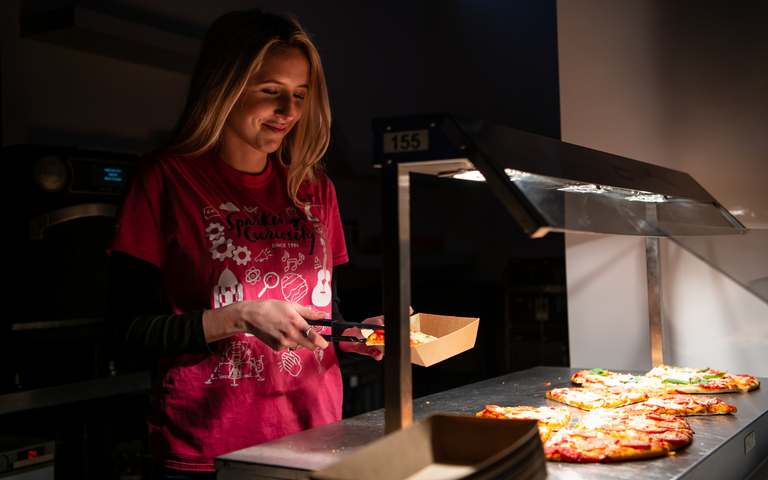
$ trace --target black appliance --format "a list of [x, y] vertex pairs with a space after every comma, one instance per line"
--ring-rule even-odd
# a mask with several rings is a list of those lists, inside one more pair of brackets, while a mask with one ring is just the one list
[[104, 315], [109, 264], [109, 258], [105, 251], [118, 202], [139, 156], [130, 154], [65, 147], [30, 145], [15, 145], [3, 147], [3, 158], [23, 188], [23, 227], [19, 230], [25, 236], [24, 283], [14, 279], [15, 291], [24, 293], [15, 297], [23, 306], [20, 313], [4, 317], [0, 322], [5, 351], [9, 353], [10, 365], [6, 366], [0, 388], [5, 392], [58, 385], [88, 380], [104, 375], [108, 368], [98, 342], [104, 330]]
[[0, 434], [0, 479], [35, 480], [54, 480], [55, 441], [43, 439], [31, 437], [24, 437]]

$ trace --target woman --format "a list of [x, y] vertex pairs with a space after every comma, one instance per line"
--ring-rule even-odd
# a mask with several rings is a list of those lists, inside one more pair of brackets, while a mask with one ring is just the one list
[[[207, 478], [215, 456], [341, 419], [342, 385], [336, 353], [321, 336], [331, 328], [308, 325], [307, 320], [340, 319], [331, 287], [332, 267], [348, 260], [333, 186], [319, 168], [330, 138], [330, 113], [322, 67], [315, 47], [296, 21], [254, 11], [228, 13], [214, 22], [204, 40], [183, 113], [161, 151], [146, 155], [137, 167], [118, 213], [109, 249], [112, 259], [108, 315], [121, 350], [158, 356], [159, 375], [153, 402], [147, 413], [151, 453], [156, 466], [153, 478]], [[343, 343], [339, 348], [381, 358], [379, 351], [359, 343]], [[347, 331], [343, 334], [360, 336], [359, 331]], [[383, 323], [379, 316], [368, 323]]]

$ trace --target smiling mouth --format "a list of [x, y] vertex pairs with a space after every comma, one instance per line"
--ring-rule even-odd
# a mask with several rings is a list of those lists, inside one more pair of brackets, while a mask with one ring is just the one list
[[270, 130], [276, 133], [285, 133], [287, 130], [287, 125], [278, 125], [262, 124]]

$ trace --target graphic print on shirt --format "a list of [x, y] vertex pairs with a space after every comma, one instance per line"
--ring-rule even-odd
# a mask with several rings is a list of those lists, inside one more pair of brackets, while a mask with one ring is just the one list
[[309, 206], [308, 204], [304, 206], [304, 210], [306, 214], [307, 218], [310, 222], [320, 222], [320, 220], [311, 213], [310, 208], [310, 204]]
[[219, 211], [210, 205], [203, 208], [203, 217], [205, 221], [207, 221], [214, 217], [220, 217]]
[[225, 230], [223, 226], [219, 223], [211, 223], [206, 229], [206, 236], [208, 240], [213, 241], [217, 240], [224, 235]]
[[288, 349], [281, 352], [276, 352], [280, 357], [278, 364], [280, 370], [285, 372], [296, 378], [300, 373], [302, 369], [301, 362], [301, 357], [294, 351]]
[[226, 268], [220, 275], [218, 283], [214, 288], [213, 296], [215, 309], [232, 304], [243, 300], [243, 285], [237, 279], [233, 272], [228, 268]]
[[235, 248], [231, 239], [222, 236], [212, 242], [212, 245], [209, 251], [211, 253], [214, 260], [219, 260], [223, 262], [226, 259], [232, 257], [233, 252]]
[[295, 271], [303, 262], [305, 258], [303, 254], [299, 253], [297, 258], [291, 258], [290, 254], [289, 254], [288, 250], [285, 250], [281, 260], [286, 263], [284, 270], [286, 272], [291, 271]]
[[326, 246], [323, 238], [320, 236], [320, 242], [323, 249], [323, 259], [322, 268], [317, 271], [317, 283], [312, 293], [312, 303], [317, 306], [322, 307], [329, 305], [331, 301], [330, 272], [327, 268], [327, 257]]
[[318, 373], [322, 373], [323, 372], [322, 361], [324, 354], [324, 350], [322, 349], [317, 349], [314, 353], [314, 358], [316, 359], [318, 366]]
[[269, 272], [264, 275], [264, 287], [257, 296], [260, 298], [263, 296], [266, 291], [278, 287], [276, 286], [280, 283], [279, 276], [276, 272]]
[[[314, 353], [314, 357], [318, 365], [318, 373], [323, 373], [323, 369], [322, 362], [324, 355], [324, 349], [317, 349]], [[329, 327], [318, 325], [312, 325], [311, 328], [319, 334], [328, 333], [326, 334], [331, 334], [331, 328]], [[309, 304], [304, 307], [314, 311], [319, 311], [314, 305]]]
[[259, 381], [263, 381], [266, 379], [260, 375], [264, 368], [263, 355], [261, 355], [257, 361], [253, 356], [247, 341], [235, 341], [227, 344], [220, 361], [205, 384], [211, 384], [213, 380], [230, 379], [232, 380], [231, 386], [235, 387], [239, 385], [237, 380], [244, 378], [254, 377]]
[[265, 248], [260, 251], [260, 253], [255, 257], [254, 261], [257, 262], [262, 262], [266, 261], [271, 257], [273, 256], [273, 253], [266, 248]]
[[[217, 309], [246, 299], [267, 298], [278, 299], [280, 294], [286, 301], [309, 303], [308, 308], [322, 307], [330, 304], [330, 275], [327, 246], [322, 221], [313, 214], [308, 205], [302, 209], [287, 206], [282, 214], [256, 207], [237, 206], [230, 201], [220, 201], [218, 210], [206, 206], [205, 237], [209, 245], [210, 260], [224, 268], [213, 288], [213, 304]], [[288, 350], [275, 353], [275, 361], [265, 360], [263, 355], [256, 360], [255, 339], [225, 343], [219, 362], [207, 383], [220, 379], [232, 379], [233, 387], [243, 383], [238, 379], [251, 377], [261, 381], [270, 364], [278, 367], [279, 372], [298, 378], [302, 370], [301, 354]], [[318, 280], [317, 294], [310, 293], [312, 279], [303, 276], [316, 271]], [[324, 352], [320, 350], [313, 353], [319, 373], [323, 372], [322, 363]], [[323, 254], [322, 260], [314, 249], [316, 238], [320, 238]], [[308, 258], [312, 258], [315, 265], [301, 267]], [[322, 332], [325, 327], [313, 326], [316, 331]], [[208, 215], [217, 217], [210, 221]], [[268, 293], [279, 288], [275, 293]]]
[[283, 295], [286, 300], [293, 302], [298, 302], [307, 294], [308, 290], [307, 282], [301, 275], [294, 273], [289, 273], [284, 275], [280, 283]]
[[235, 261], [238, 265], [246, 265], [251, 259], [251, 252], [247, 247], [241, 246], [234, 249], [232, 256]]
[[[234, 240], [237, 246], [250, 246], [258, 244], [258, 248], [263, 248], [264, 242], [272, 242], [272, 248], [303, 248], [305, 256], [314, 254], [316, 232], [299, 216], [294, 217], [280, 212], [276, 213], [261, 209], [257, 209], [258, 213], [245, 213], [239, 210], [231, 211], [234, 206], [229, 207], [230, 202], [220, 208], [228, 207], [229, 211], [223, 219], [226, 235], [230, 240]], [[317, 222], [321, 220], [312, 216]], [[257, 258], [262, 256], [257, 254]]]
[[249, 284], [254, 285], [261, 280], [261, 274], [260, 270], [253, 266], [246, 271], [245, 279]]

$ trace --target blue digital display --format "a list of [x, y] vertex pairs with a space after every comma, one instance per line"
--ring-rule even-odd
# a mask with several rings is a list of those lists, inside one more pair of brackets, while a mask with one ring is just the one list
[[126, 172], [124, 168], [108, 167], [102, 167], [100, 176], [99, 177], [99, 185], [105, 187], [119, 187], [125, 184], [126, 178]]

